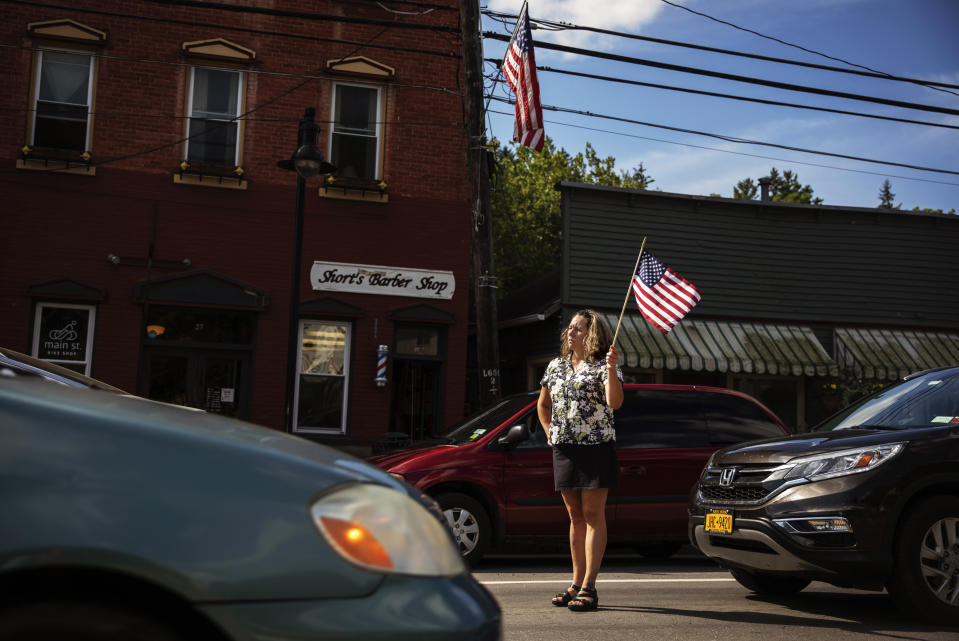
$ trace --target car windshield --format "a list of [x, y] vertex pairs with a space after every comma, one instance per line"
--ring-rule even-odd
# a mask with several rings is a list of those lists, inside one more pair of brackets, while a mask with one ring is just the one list
[[525, 407], [535, 398], [528, 394], [521, 394], [500, 400], [488, 408], [466, 418], [451, 427], [444, 437], [451, 445], [461, 445], [476, 441], [500, 425]]
[[929, 372], [887, 387], [854, 403], [817, 426], [814, 431], [825, 431], [863, 427], [897, 429], [931, 427], [952, 423], [959, 423], [959, 368]]

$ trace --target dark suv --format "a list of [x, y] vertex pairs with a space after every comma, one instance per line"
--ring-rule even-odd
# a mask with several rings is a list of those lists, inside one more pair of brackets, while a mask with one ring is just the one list
[[[440, 503], [465, 559], [473, 565], [492, 547], [508, 539], [567, 540], [570, 523], [559, 493], [554, 490], [551, 451], [537, 417], [535, 392], [506, 398], [490, 408], [455, 425], [445, 436], [442, 444], [406, 449], [369, 458], [369, 462], [393, 473], [434, 497]], [[776, 416], [750, 396], [725, 389], [694, 386], [626, 384], [624, 405], [615, 413], [620, 478], [619, 488], [610, 493], [607, 509], [609, 542], [633, 542], [647, 556], [668, 557], [686, 541], [686, 501], [708, 457], [721, 446], [757, 438], [785, 435], [789, 433]]]
[[806, 434], [742, 444], [717, 451], [710, 459], [690, 500], [689, 539], [705, 554], [727, 568], [744, 587], [761, 594], [784, 594], [800, 591], [813, 579], [841, 586], [888, 591], [905, 612], [929, 621], [959, 625], [959, 366], [917, 373], [849, 406]]

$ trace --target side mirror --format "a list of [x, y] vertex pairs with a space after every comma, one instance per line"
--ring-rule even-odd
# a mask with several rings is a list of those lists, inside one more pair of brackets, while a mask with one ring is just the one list
[[530, 437], [530, 433], [526, 424], [519, 424], [511, 426], [506, 434], [498, 439], [497, 442], [500, 446], [509, 446], [528, 440]]

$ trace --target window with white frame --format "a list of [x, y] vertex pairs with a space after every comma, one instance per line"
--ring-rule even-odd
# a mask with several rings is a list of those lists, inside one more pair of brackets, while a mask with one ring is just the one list
[[794, 376], [730, 375], [729, 380], [729, 386], [736, 390], [749, 394], [771, 409], [783, 422], [794, 428], [805, 427], [805, 409], [803, 401], [805, 394], [804, 378]]
[[331, 130], [329, 158], [331, 163], [337, 167], [336, 175], [340, 177], [375, 179], [380, 177], [379, 161], [382, 136], [382, 129], [379, 115], [381, 111], [382, 91], [380, 87], [340, 83], [335, 83], [333, 87], [333, 122]]
[[243, 79], [241, 72], [229, 70], [201, 67], [192, 67], [189, 97], [189, 121], [186, 160], [217, 165], [234, 166], [238, 164], [239, 110], [242, 103]]
[[299, 326], [299, 369], [295, 388], [293, 428], [295, 432], [329, 433], [345, 433], [346, 415], [349, 381], [351, 324], [342, 322], [319, 320], [301, 320]]
[[36, 70], [32, 136], [32, 146], [68, 150], [85, 151], [89, 149], [89, 122], [92, 90], [93, 68], [93, 56], [89, 54], [41, 49], [38, 53], [38, 62]]
[[36, 304], [35, 312], [32, 354], [38, 358], [52, 362], [89, 376], [91, 371], [96, 311], [96, 306], [61, 303], [41, 303]]

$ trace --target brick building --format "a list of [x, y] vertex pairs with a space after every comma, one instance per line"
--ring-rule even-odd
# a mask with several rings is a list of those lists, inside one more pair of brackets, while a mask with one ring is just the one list
[[[4, 4], [0, 129], [2, 230], [0, 237], [0, 344], [63, 364], [144, 396], [233, 415], [362, 453], [389, 431], [419, 438], [460, 417], [464, 403], [469, 289], [469, 209], [462, 108], [458, 2], [435, 0], [422, 16], [390, 9], [396, 4], [343, 1], [214, 3], [78, 0], [68, 8], [30, 4]], [[337, 171], [307, 180], [301, 210], [297, 204], [297, 175], [276, 165], [297, 149], [298, 124], [308, 108], [315, 108], [319, 149]], [[296, 211], [302, 211], [301, 260], [295, 322], [290, 323]], [[294, 366], [288, 370], [288, 343], [295, 344]]]

